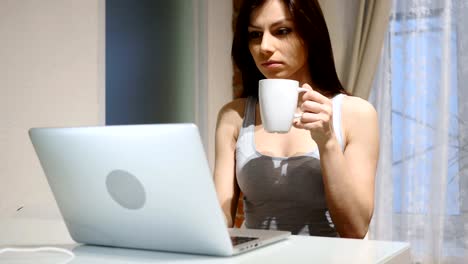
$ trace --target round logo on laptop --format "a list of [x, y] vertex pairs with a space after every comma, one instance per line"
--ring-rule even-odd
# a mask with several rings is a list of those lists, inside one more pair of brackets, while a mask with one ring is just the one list
[[107, 190], [111, 197], [116, 202], [121, 206], [128, 209], [134, 210], [142, 208], [146, 202], [146, 195], [145, 190], [141, 182], [135, 176], [128, 172], [123, 170], [113, 170], [107, 175], [106, 180], [106, 184]]

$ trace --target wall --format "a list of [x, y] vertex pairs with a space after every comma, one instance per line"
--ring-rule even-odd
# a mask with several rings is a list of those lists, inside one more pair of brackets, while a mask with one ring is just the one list
[[110, 125], [125, 124], [137, 124], [191, 122], [195, 122], [194, 77], [194, 58], [195, 54], [194, 23], [194, 1], [180, 0], [164, 1], [142, 0], [137, 1], [121, 0], [106, 1], [106, 124]]
[[[62, 224], [51, 233], [41, 233], [41, 227], [55, 225], [60, 216], [27, 134], [29, 127], [95, 125], [103, 123], [104, 52], [103, 21], [104, 8], [103, 1], [89, 0], [73, 0], [69, 1], [55, 0], [27, 0], [15, 1], [0, 1], [0, 159], [0, 220], [2, 220], [0, 243], [5, 239], [12, 243], [19, 239], [35, 236], [26, 230], [32, 230], [27, 219], [36, 218], [41, 221], [41, 225], [35, 227], [36, 235], [59, 239], [67, 236]], [[25, 233], [8, 235], [11, 222], [6, 219], [15, 219], [15, 223], [21, 224]]]
[[206, 120], [205, 130], [202, 134], [205, 138], [208, 159], [213, 170], [214, 166], [215, 131], [218, 112], [222, 106], [232, 100], [233, 96], [233, 90], [232, 83], [233, 75], [231, 57], [231, 48], [233, 35], [232, 32], [232, 23], [233, 3], [229, 0], [206, 0], [206, 38], [202, 33], [200, 38], [205, 38], [207, 41], [206, 45], [207, 49], [206, 53], [207, 67], [206, 75], [207, 81], [207, 89], [205, 93], [201, 88], [200, 94], [201, 100], [199, 105], [206, 105], [206, 111], [203, 116]]
[[[105, 0], [41, 0], [5, 0], [0, 3], [0, 103], [0, 245], [47, 241], [61, 243], [70, 239], [61, 218], [41, 168], [28, 137], [27, 132], [30, 127], [99, 125], [105, 124], [106, 91], [105, 66], [106, 59], [105, 52]], [[168, 66], [172, 73], [171, 78], [174, 89], [165, 89], [164, 85], [158, 85], [155, 94], [148, 95], [163, 103], [162, 98], [177, 98], [177, 110], [169, 112], [169, 116], [159, 116], [159, 112], [150, 107], [140, 122], [147, 122], [148, 118], [163, 122], [170, 120], [183, 121], [194, 120], [199, 126], [212, 169], [214, 158], [214, 137], [217, 113], [222, 106], [232, 99], [232, 71], [230, 59], [232, 2], [228, 1], [208, 0], [193, 0], [191, 5], [182, 5], [186, 0], [180, 0], [178, 10], [185, 16], [171, 28], [174, 43], [181, 52], [173, 57], [175, 63]], [[137, 78], [129, 80], [128, 88], [139, 86]], [[147, 62], [160, 67], [157, 56]], [[126, 115], [115, 123], [126, 122]], [[187, 27], [188, 22], [193, 21], [192, 27]], [[120, 74], [126, 75], [122, 66]], [[125, 38], [117, 41], [133, 41]], [[184, 79], [179, 72], [187, 74]], [[18, 226], [23, 231], [17, 234]], [[108, 59], [107, 64], [115, 63]], [[128, 69], [138, 73], [137, 69]], [[135, 34], [127, 30], [127, 34]], [[155, 38], [152, 43], [157, 43]], [[113, 52], [118, 55], [118, 50]]]

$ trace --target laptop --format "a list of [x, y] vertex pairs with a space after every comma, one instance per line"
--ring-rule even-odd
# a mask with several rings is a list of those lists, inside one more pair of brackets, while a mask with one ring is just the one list
[[71, 237], [77, 242], [86, 244], [141, 249], [224, 256], [235, 255], [287, 238], [291, 232], [280, 231], [241, 229], [228, 229], [217, 197], [211, 172], [208, 165], [197, 126], [193, 124], [158, 124], [154, 125], [133, 125], [65, 128], [31, 128], [29, 134], [32, 142]]

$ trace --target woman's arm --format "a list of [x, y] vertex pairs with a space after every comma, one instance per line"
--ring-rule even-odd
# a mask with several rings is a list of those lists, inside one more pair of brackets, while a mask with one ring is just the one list
[[235, 153], [236, 143], [242, 121], [240, 109], [243, 109], [243, 99], [239, 99], [225, 105], [220, 111], [218, 116], [215, 139], [215, 157], [214, 180], [219, 202], [225, 215], [227, 224], [230, 228], [233, 226], [237, 208], [237, 204], [239, 197], [239, 190], [235, 175]]
[[337, 230], [341, 237], [362, 238], [366, 235], [373, 212], [374, 204], [374, 183], [378, 158], [379, 146], [377, 115], [375, 109], [365, 100], [355, 97], [345, 97], [343, 101], [342, 118], [342, 124], [346, 145], [343, 153], [335, 135], [332, 125], [332, 111], [331, 103], [316, 93], [308, 92], [305, 99], [310, 100], [304, 107], [304, 111], [310, 115], [303, 115], [303, 119], [298, 126], [310, 130], [312, 136], [319, 148], [326, 198], [331, 217]]
[[331, 216], [341, 237], [362, 238], [366, 235], [373, 212], [374, 206], [374, 183], [378, 159], [379, 145], [377, 115], [374, 109], [367, 101], [354, 97], [346, 97], [343, 106], [343, 127], [345, 132], [346, 144], [344, 154], [335, 137], [326, 142], [320, 144], [319, 148], [327, 202]]

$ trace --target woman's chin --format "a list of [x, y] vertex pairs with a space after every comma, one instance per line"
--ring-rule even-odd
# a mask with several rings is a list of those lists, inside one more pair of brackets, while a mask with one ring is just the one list
[[263, 73], [264, 76], [268, 79], [289, 79], [290, 75], [282, 73]]

